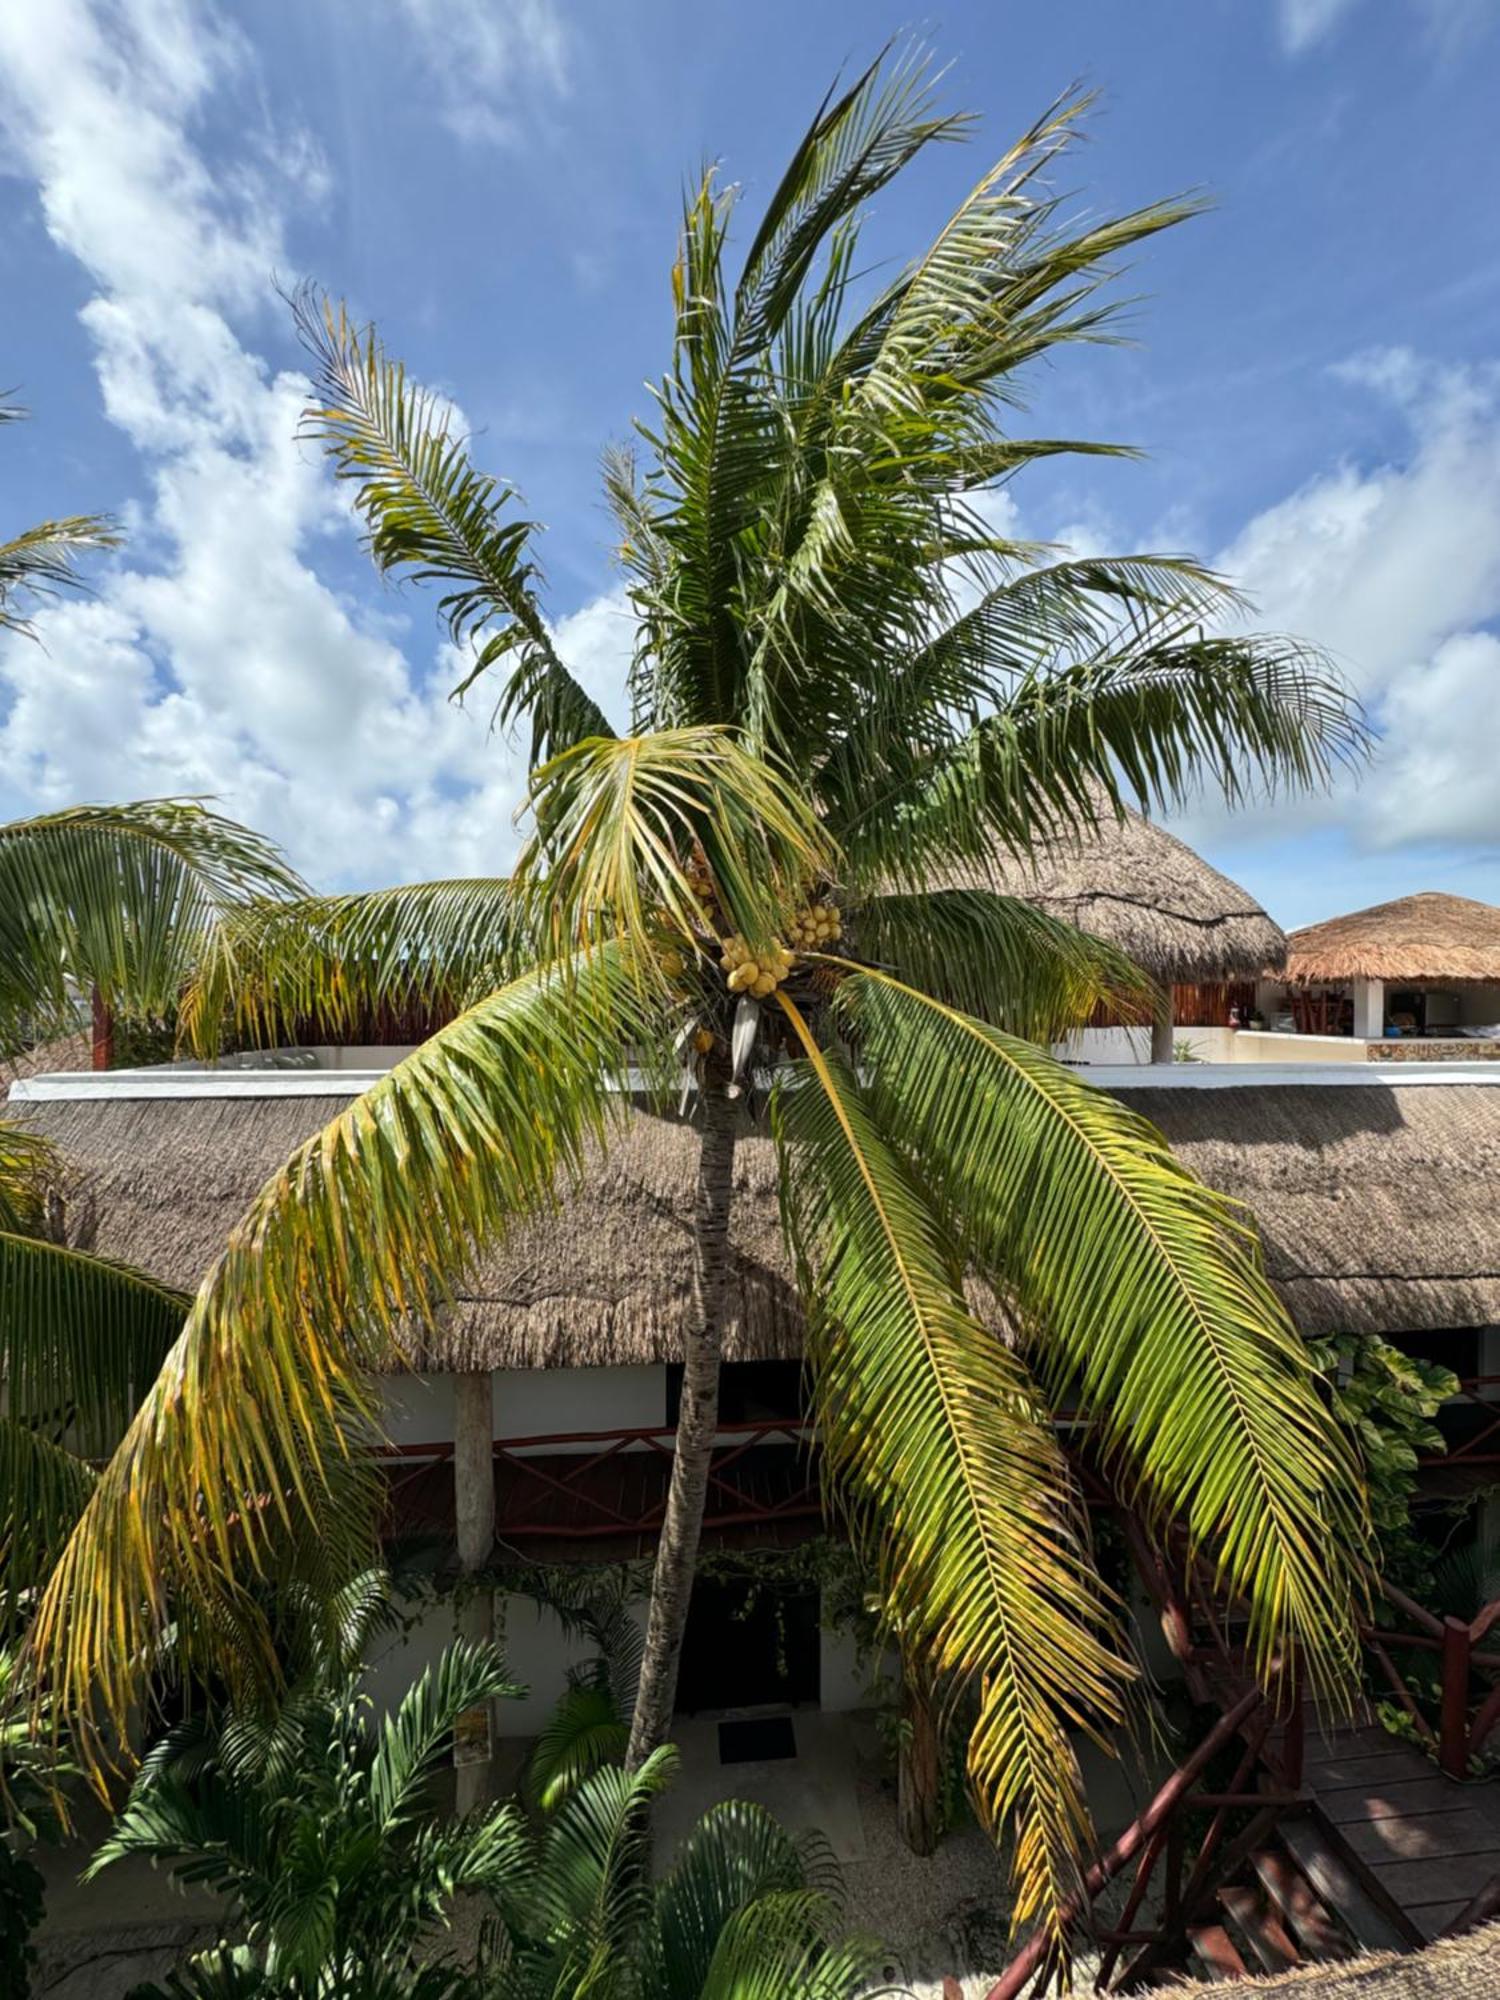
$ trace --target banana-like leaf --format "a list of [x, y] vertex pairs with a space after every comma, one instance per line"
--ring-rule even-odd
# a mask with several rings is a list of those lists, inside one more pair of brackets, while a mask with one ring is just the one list
[[84, 806], [0, 826], [0, 1053], [23, 1046], [24, 1038], [69, 1031], [76, 1025], [79, 987], [96, 986], [106, 1003], [160, 1015], [174, 1007], [181, 987], [221, 921], [253, 899], [297, 894], [302, 887], [269, 841], [189, 800], [166, 799], [115, 806]]
[[1147, 1121], [1033, 1047], [874, 971], [858, 971], [841, 983], [838, 1006], [856, 1030], [877, 1112], [943, 1195], [965, 1251], [1012, 1303], [1052, 1390], [1075, 1389], [1127, 1496], [1160, 1523], [1175, 1517], [1249, 1609], [1249, 1651], [1263, 1677], [1290, 1656], [1315, 1692], [1339, 1699], [1353, 1686], [1367, 1525], [1359, 1468], [1338, 1423], [1319, 1395], [1309, 1354], [1265, 1275], [1252, 1226], [1239, 1207], [1194, 1179]]
[[1058, 1924], [1093, 1838], [1070, 1732], [1080, 1729], [1105, 1744], [1123, 1720], [1122, 1686], [1132, 1677], [1090, 1559], [1085, 1513], [1038, 1392], [1021, 1357], [977, 1321], [965, 1298], [960, 1265], [920, 1186], [845, 1065], [820, 1050], [795, 1006], [778, 992], [808, 1062], [773, 1098], [788, 1228], [803, 1268], [820, 1427], [829, 1468], [877, 1565], [885, 1617], [907, 1648], [942, 1682], [950, 1712], [965, 1690], [977, 1690], [979, 1711], [968, 1745], [968, 1774], [975, 1802], [989, 1825], [1014, 1831], [1015, 1920]]
[[1117, 948], [1088, 935], [1017, 898], [980, 888], [953, 888], [918, 894], [879, 895], [858, 906], [852, 921], [860, 957], [892, 968], [901, 978], [956, 1007], [1031, 1041], [1048, 1044], [1087, 1024], [1099, 1005], [1108, 1004], [1126, 1019], [1149, 1019], [1156, 992], [1153, 981]]
[[560, 659], [535, 597], [536, 568], [528, 553], [534, 526], [527, 520], [505, 516], [516, 491], [474, 467], [447, 402], [409, 382], [402, 364], [389, 358], [373, 330], [357, 328], [344, 309], [306, 289], [293, 301], [297, 329], [315, 365], [316, 404], [305, 413], [304, 432], [325, 448], [338, 476], [355, 484], [355, 505], [370, 529], [370, 551], [378, 569], [445, 586], [439, 608], [456, 646], [475, 646], [477, 660], [460, 693], [492, 666], [507, 665], [496, 717], [503, 724], [525, 712], [533, 721], [533, 759], [557, 753], [586, 738], [613, 734], [606, 717]]
[[192, 978], [179, 1007], [181, 1033], [197, 1055], [213, 1056], [228, 1032], [254, 1045], [267, 1046], [314, 1032], [321, 1038], [357, 1040], [373, 1019], [458, 1012], [537, 959], [524, 932], [522, 908], [508, 879], [478, 877], [405, 885], [390, 889], [251, 906], [225, 923]]
[[530, 802], [538, 825], [516, 869], [515, 883], [532, 898], [538, 929], [546, 916], [564, 947], [611, 935], [642, 941], [667, 928], [682, 940], [701, 936], [708, 927], [689, 868], [700, 845], [729, 925], [753, 944], [768, 944], [793, 908], [804, 885], [831, 872], [833, 852], [803, 794], [772, 765], [748, 753], [729, 729], [705, 728], [586, 743], [554, 760], [534, 776]]
[[98, 1702], [121, 1737], [168, 1613], [195, 1617], [201, 1647], [232, 1646], [231, 1663], [268, 1650], [254, 1587], [289, 1537], [327, 1543], [338, 1529], [336, 1475], [359, 1460], [349, 1436], [374, 1417], [371, 1381], [446, 1298], [450, 1283], [516, 1214], [543, 1203], [624, 1104], [608, 1083], [629, 1048], [648, 1061], [660, 1030], [641, 1010], [641, 984], [618, 947], [602, 945], [577, 964], [534, 972], [501, 989], [434, 1036], [309, 1141], [263, 1188], [204, 1282], [180, 1336], [64, 1550], [39, 1608], [31, 1637], [39, 1667], [97, 1767], [104, 1747], [90, 1726]]

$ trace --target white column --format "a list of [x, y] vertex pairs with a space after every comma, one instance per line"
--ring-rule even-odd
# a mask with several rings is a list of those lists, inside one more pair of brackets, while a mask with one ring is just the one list
[[1379, 1040], [1384, 1033], [1384, 984], [1382, 980], [1356, 979], [1353, 983], [1353, 1034], [1356, 1039]]
[[[493, 1555], [495, 1526], [492, 1376], [488, 1371], [454, 1376], [454, 1496], [460, 1596], [455, 1619], [456, 1636], [467, 1641], [489, 1641], [494, 1635], [493, 1592], [477, 1587], [472, 1580], [484, 1570]], [[457, 1809], [461, 1814], [476, 1811], [489, 1803], [493, 1723], [488, 1705], [463, 1715], [455, 1732], [454, 1751]]]

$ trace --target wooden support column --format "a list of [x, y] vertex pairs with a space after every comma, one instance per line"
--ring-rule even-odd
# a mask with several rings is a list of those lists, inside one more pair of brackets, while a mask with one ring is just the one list
[[[495, 1527], [492, 1378], [488, 1371], [454, 1376], [454, 1492], [459, 1591], [455, 1620], [456, 1637], [474, 1643], [494, 1640], [494, 1592], [473, 1582], [487, 1568], [493, 1554]], [[482, 1809], [489, 1801], [493, 1747], [493, 1720], [489, 1704], [464, 1714], [455, 1731], [453, 1754], [456, 1778], [456, 1808], [462, 1814]]]
[[942, 1745], [937, 1716], [931, 1700], [910, 1676], [902, 1675], [902, 1723], [898, 1751], [898, 1826], [904, 1842], [913, 1853], [925, 1857], [935, 1852], [941, 1833], [942, 1797]]

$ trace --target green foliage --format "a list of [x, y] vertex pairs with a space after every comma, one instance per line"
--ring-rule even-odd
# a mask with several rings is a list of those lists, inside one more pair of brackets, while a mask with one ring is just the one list
[[1442, 1453], [1446, 1443], [1433, 1419], [1443, 1404], [1459, 1392], [1459, 1377], [1442, 1365], [1409, 1355], [1374, 1335], [1341, 1334], [1310, 1341], [1311, 1360], [1329, 1378], [1334, 1411], [1355, 1437], [1366, 1469], [1372, 1520], [1388, 1557], [1409, 1543], [1410, 1509], [1421, 1454]]
[[37, 1953], [30, 1940], [43, 1915], [45, 1880], [29, 1850], [39, 1842], [61, 1837], [58, 1787], [70, 1774], [67, 1762], [33, 1726], [20, 1653], [0, 1645], [0, 1991], [10, 2000], [28, 2000]]
[[[326, 2000], [327, 1995], [425, 1995], [447, 1990], [418, 1974], [420, 1960], [440, 1940], [455, 1896], [498, 1893], [524, 1874], [529, 1853], [523, 1818], [512, 1803], [459, 1820], [434, 1806], [428, 1791], [460, 1716], [480, 1703], [517, 1694], [494, 1647], [453, 1644], [417, 1681], [383, 1722], [375, 1723], [359, 1690], [360, 1658], [340, 1647], [313, 1649], [282, 1702], [270, 1711], [237, 1707], [178, 1726], [148, 1756], [113, 1827], [87, 1871], [89, 1879], [126, 1855], [145, 1855], [185, 1884], [205, 1884], [226, 1898], [225, 1945], [180, 1975], [175, 1992], [274, 1994], [287, 2000]], [[377, 1599], [363, 1586], [357, 1593], [348, 1637], [362, 1642]], [[246, 1950], [229, 1954], [227, 1938], [242, 1938]]]

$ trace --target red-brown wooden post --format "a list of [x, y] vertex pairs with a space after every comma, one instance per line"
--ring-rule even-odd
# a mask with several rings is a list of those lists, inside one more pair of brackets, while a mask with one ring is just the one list
[[1469, 1624], [1449, 1615], [1443, 1622], [1439, 1760], [1442, 1770], [1450, 1777], [1461, 1779], [1467, 1775], [1468, 1753], [1468, 1698], [1472, 1643]]
[[92, 991], [92, 1070], [105, 1071], [112, 1067], [113, 1045], [113, 1014], [96, 985]]

